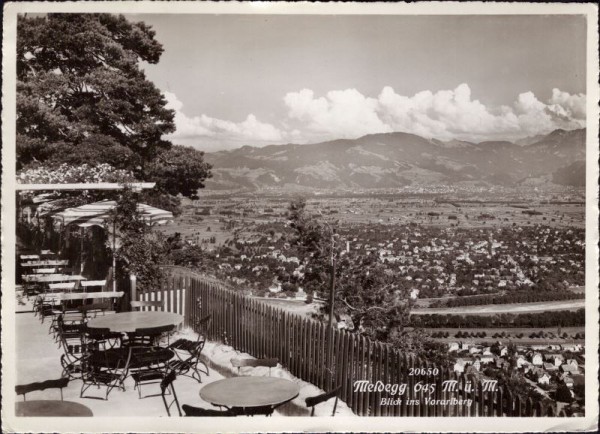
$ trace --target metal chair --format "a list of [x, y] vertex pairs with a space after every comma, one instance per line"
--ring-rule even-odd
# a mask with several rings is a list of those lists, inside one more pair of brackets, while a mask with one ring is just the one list
[[[157, 346], [160, 339], [163, 334], [167, 334], [172, 331], [176, 327], [173, 325], [167, 325], [165, 326], [154, 327], [148, 328], [140, 328], [136, 329], [134, 333], [128, 333], [128, 339], [125, 345], [140, 346]], [[167, 344], [168, 347], [168, 341]]]
[[227, 417], [236, 416], [235, 412], [229, 410], [223, 411], [194, 407], [183, 403], [182, 408], [186, 417]]
[[305, 401], [307, 407], [311, 408], [311, 416], [314, 416], [315, 410], [315, 406], [319, 404], [335, 397], [335, 401], [332, 416], [336, 415], [335, 414], [338, 402], [338, 395], [342, 387], [341, 386], [336, 388], [329, 392], [324, 393], [313, 397], [306, 398]]
[[89, 357], [92, 352], [97, 350], [99, 348], [94, 344], [85, 343], [81, 341], [73, 343], [68, 343], [61, 335], [61, 342], [64, 353], [61, 355], [60, 362], [63, 369], [62, 373], [62, 377], [66, 377], [70, 379], [77, 379], [81, 378], [84, 368], [83, 364], [86, 358]]
[[[168, 347], [170, 349], [175, 350], [176, 358], [170, 361], [168, 365], [169, 369], [176, 371], [178, 375], [186, 376], [194, 379], [201, 383], [201, 373], [209, 374], [209, 369], [206, 363], [200, 359], [200, 356], [205, 344], [205, 340], [190, 341], [192, 340], [179, 339]], [[205, 371], [201, 371], [198, 367], [199, 362], [205, 367]], [[192, 371], [191, 375], [188, 373]]]
[[112, 306], [110, 301], [106, 301], [102, 302], [98, 302], [80, 306], [79, 309], [84, 319], [95, 318], [100, 312], [104, 317], [106, 310], [111, 310]]
[[[162, 389], [162, 384], [165, 377], [165, 373], [167, 369], [167, 362], [158, 352], [154, 351], [149, 347], [130, 347], [133, 348], [131, 368], [132, 373], [130, 375], [135, 384], [134, 389], [137, 389], [139, 398], [143, 398], [142, 393], [142, 386], [144, 385], [161, 383], [161, 394], [165, 392]], [[147, 395], [143, 397], [155, 396], [157, 395]]]
[[60, 390], [61, 402], [63, 399], [63, 393], [62, 389], [68, 386], [69, 378], [62, 378], [54, 380], [48, 380], [41, 382], [37, 382], [21, 385], [15, 385], [15, 391], [17, 395], [23, 395], [23, 400], [26, 401], [26, 394], [31, 392], [38, 391], [42, 391], [46, 389], [52, 389], [56, 388]]
[[271, 374], [271, 368], [276, 367], [278, 363], [278, 359], [276, 358], [255, 359], [245, 358], [244, 359], [232, 358], [231, 360], [232, 366], [238, 368], [238, 376], [241, 371], [241, 367], [259, 367], [263, 366], [265, 367], [269, 367], [269, 377]]
[[[132, 352], [131, 347], [127, 352], [125, 357], [120, 357], [116, 361], [109, 359], [109, 351], [99, 351], [95, 353], [96, 358], [93, 361], [91, 356], [83, 359], [82, 364], [82, 385], [80, 393], [80, 398], [91, 398], [108, 400], [108, 395], [113, 389], [118, 388], [125, 392], [124, 381], [128, 373]], [[84, 396], [85, 391], [92, 386], [96, 386], [99, 390], [100, 387], [106, 387], [105, 398], [99, 398], [96, 396]], [[119, 354], [124, 356], [124, 351]]]
[[143, 307], [151, 308], [149, 307], [154, 307], [158, 309], [162, 309], [164, 304], [163, 301], [131, 301], [130, 304], [132, 309], [141, 311]]
[[84, 325], [82, 331], [86, 343], [93, 344], [97, 346], [100, 350], [104, 350], [112, 348], [119, 347], [121, 343], [122, 335], [118, 332], [113, 332], [108, 328], [89, 328]]
[[[175, 390], [173, 383], [176, 379], [177, 375], [175, 371], [171, 370], [163, 379], [160, 384], [161, 392], [161, 396], [166, 410], [169, 417], [171, 416], [170, 411], [171, 407], [174, 403], [176, 407], [180, 416], [182, 416], [181, 410]], [[168, 404], [166, 397], [167, 391], [171, 391], [169, 394], [173, 396], [173, 400]]]
[[65, 323], [64, 318], [64, 314], [59, 314], [56, 319], [55, 324], [54, 331], [55, 339], [60, 345], [72, 343], [73, 341], [78, 342], [82, 342], [83, 334], [83, 324], [75, 322]]

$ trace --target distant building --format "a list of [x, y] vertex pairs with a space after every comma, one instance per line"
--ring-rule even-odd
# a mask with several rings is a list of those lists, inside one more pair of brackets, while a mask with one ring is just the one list
[[524, 366], [529, 364], [529, 363], [523, 356], [519, 356], [516, 361], [517, 368], [520, 368]]
[[570, 364], [564, 364], [560, 366], [560, 370], [563, 372], [571, 374], [579, 374], [579, 368]]
[[536, 366], [542, 366], [543, 362], [543, 359], [541, 354], [539, 353], [533, 353], [531, 363]]
[[572, 365], [576, 367], [577, 368], [579, 367], [578, 363], [576, 359], [567, 359], [566, 362], [566, 364]]
[[542, 373], [537, 375], [537, 383], [539, 384], [543, 384], [548, 385], [550, 381], [550, 376], [546, 373]]
[[459, 373], [463, 373], [465, 370], [465, 364], [464, 360], [460, 359], [458, 359], [455, 363], [453, 367], [454, 372]]
[[480, 358], [481, 365], [482, 364], [488, 364], [494, 362], [494, 356], [490, 355], [482, 355]]
[[563, 381], [566, 386], [570, 388], [573, 388], [574, 384], [574, 380], [571, 377], [567, 376], [564, 379], [563, 377]]

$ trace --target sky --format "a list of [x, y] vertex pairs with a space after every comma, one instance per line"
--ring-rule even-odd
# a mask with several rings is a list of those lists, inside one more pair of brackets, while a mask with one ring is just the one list
[[266, 15], [148, 15], [129, 15], [132, 21], [143, 21], [152, 26], [165, 51], [157, 65], [142, 64], [147, 75], [165, 95], [169, 107], [175, 110], [176, 132], [168, 137], [175, 143], [189, 145], [208, 152], [235, 148], [246, 145], [257, 146], [288, 143], [312, 143], [341, 138], [356, 138], [367, 134], [400, 131], [443, 140], [457, 139], [475, 141], [519, 138], [548, 133], [557, 128], [572, 129], [585, 126], [585, 82], [586, 22], [583, 16], [550, 15], [436, 16]]

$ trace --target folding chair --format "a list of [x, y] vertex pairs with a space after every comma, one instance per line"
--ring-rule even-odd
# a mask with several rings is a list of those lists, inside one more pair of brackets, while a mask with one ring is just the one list
[[311, 408], [311, 416], [314, 416], [315, 410], [315, 406], [326, 401], [335, 397], [335, 401], [332, 413], [333, 417], [335, 414], [338, 402], [338, 395], [342, 387], [340, 386], [328, 392], [312, 397], [306, 398], [305, 401], [307, 407]]
[[81, 281], [80, 283], [80, 287], [82, 288], [84, 292], [88, 292], [94, 288], [98, 288], [97, 291], [102, 291], [106, 285], [106, 280], [91, 280], [89, 281]]
[[182, 408], [185, 413], [185, 416], [190, 417], [226, 417], [237, 416], [233, 411], [229, 410], [224, 411], [194, 407], [183, 403]]
[[[167, 348], [175, 350], [176, 358], [170, 361], [168, 365], [169, 369], [176, 371], [178, 375], [186, 376], [192, 378], [201, 383], [201, 373], [209, 374], [209, 369], [205, 362], [200, 359], [200, 356], [205, 344], [205, 340], [197, 340], [195, 341], [179, 339]], [[201, 371], [198, 367], [199, 362], [205, 367], [205, 371]], [[189, 374], [191, 370], [191, 375]]]
[[119, 347], [121, 342], [122, 337], [121, 333], [117, 332], [113, 332], [108, 328], [89, 328], [84, 325], [82, 330], [86, 343], [93, 344], [101, 350], [105, 350], [117, 347]]
[[[163, 379], [160, 384], [161, 392], [161, 396], [169, 418], [171, 416], [170, 411], [171, 407], [174, 403], [176, 407], [180, 416], [182, 416], [181, 409], [177, 397], [173, 383], [175, 380], [177, 375], [176, 372], [171, 370]], [[169, 394], [173, 396], [173, 400], [169, 403], [167, 402], [166, 395], [168, 390], [170, 390]]]
[[158, 346], [157, 344], [163, 334], [167, 334], [172, 331], [176, 327], [173, 325], [168, 325], [164, 326], [155, 327], [147, 328], [140, 328], [136, 329], [134, 333], [128, 333], [128, 337], [127, 341], [124, 345], [137, 346]]
[[84, 319], [95, 318], [101, 312], [103, 317], [106, 311], [111, 309], [112, 301], [104, 301], [102, 302], [96, 302], [89, 304], [84, 304], [78, 308], [82, 314]]
[[92, 352], [98, 350], [98, 348], [95, 344], [82, 342], [69, 344], [64, 339], [62, 342], [63, 354], [61, 355], [60, 362], [63, 369], [61, 376], [71, 379], [81, 379], [84, 369], [84, 361], [90, 356]]
[[162, 301], [131, 301], [130, 304], [132, 309], [137, 310], [151, 310], [149, 309], [141, 309], [145, 307], [149, 308], [154, 307], [155, 307], [157, 311], [159, 308], [162, 309], [164, 304]]
[[[138, 395], [141, 400], [142, 396], [142, 385], [154, 384], [161, 383], [165, 377], [168, 364], [168, 359], [172, 356], [172, 352], [168, 351], [167, 359], [165, 359], [165, 349], [157, 350], [151, 347], [145, 347], [132, 347], [132, 356], [130, 366], [131, 376], [135, 383], [134, 389], [138, 389]], [[156, 396], [157, 395], [147, 395], [143, 397]]]
[[[130, 349], [126, 352], [121, 352], [122, 357], [117, 358], [116, 363], [108, 357], [109, 351], [100, 351], [96, 354], [105, 358], [102, 362], [92, 362], [90, 357], [84, 359], [82, 365], [82, 373], [81, 378], [83, 383], [80, 393], [80, 398], [91, 398], [107, 400], [109, 394], [113, 389], [118, 388], [125, 391], [124, 382], [127, 375], [132, 354], [132, 350]], [[95, 396], [84, 396], [85, 391], [92, 386], [96, 386], [99, 390], [100, 387], [106, 387], [105, 398], [99, 398]]]
[[42, 391], [46, 389], [52, 389], [56, 388], [60, 390], [61, 400], [62, 402], [63, 398], [63, 393], [62, 389], [68, 386], [69, 378], [62, 378], [54, 380], [48, 380], [41, 382], [36, 382], [28, 384], [15, 386], [15, 390], [17, 395], [23, 395], [23, 400], [26, 401], [26, 394], [36, 391]]
[[271, 374], [271, 368], [277, 366], [278, 362], [278, 358], [253, 359], [247, 358], [243, 359], [233, 358], [231, 360], [232, 366], [238, 368], [238, 376], [241, 371], [241, 367], [259, 367], [263, 366], [265, 367], [269, 367], [269, 377]]

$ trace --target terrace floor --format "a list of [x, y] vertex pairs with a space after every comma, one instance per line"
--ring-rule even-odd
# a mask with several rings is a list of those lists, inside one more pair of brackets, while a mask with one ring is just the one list
[[[61, 349], [48, 332], [49, 322], [48, 318], [42, 325], [39, 318], [30, 311], [27, 303], [20, 306], [16, 315], [16, 384], [22, 384], [60, 378], [62, 370], [60, 363]], [[168, 417], [161, 398], [158, 384], [145, 385], [142, 390], [143, 394], [156, 395], [139, 399], [137, 391], [131, 378], [127, 378], [125, 383], [126, 391], [114, 389], [106, 400], [79, 397], [82, 380], [71, 380], [68, 386], [63, 392], [65, 400], [77, 402], [89, 407], [95, 416], [103, 417], [160, 416]], [[180, 405], [184, 404], [211, 409], [217, 409], [201, 399], [199, 395], [200, 388], [211, 382], [236, 375], [230, 363], [231, 357], [250, 356], [235, 351], [231, 347], [207, 341], [203, 353], [210, 368], [210, 375], [202, 377], [202, 384], [190, 378], [179, 375], [174, 384]], [[285, 378], [295, 382], [300, 386], [300, 394], [292, 401], [278, 408], [272, 416], [308, 416], [309, 412], [304, 403], [304, 398], [322, 393], [320, 389], [293, 376], [281, 367], [271, 369], [271, 376]], [[56, 388], [27, 394], [27, 399], [60, 399], [60, 393]], [[316, 415], [331, 416], [333, 402], [326, 402], [316, 407]], [[244, 368], [242, 375], [269, 375], [267, 368]], [[335, 415], [354, 416], [353, 412], [340, 400]], [[171, 340], [181, 337], [195, 339], [195, 333], [187, 328], [178, 332]], [[96, 391], [91, 387], [85, 394], [96, 395]], [[105, 389], [101, 388], [97, 392], [98, 396], [103, 396]], [[15, 399], [20, 402], [23, 398], [19, 396]], [[177, 418], [177, 410], [172, 408], [174, 412]]]

